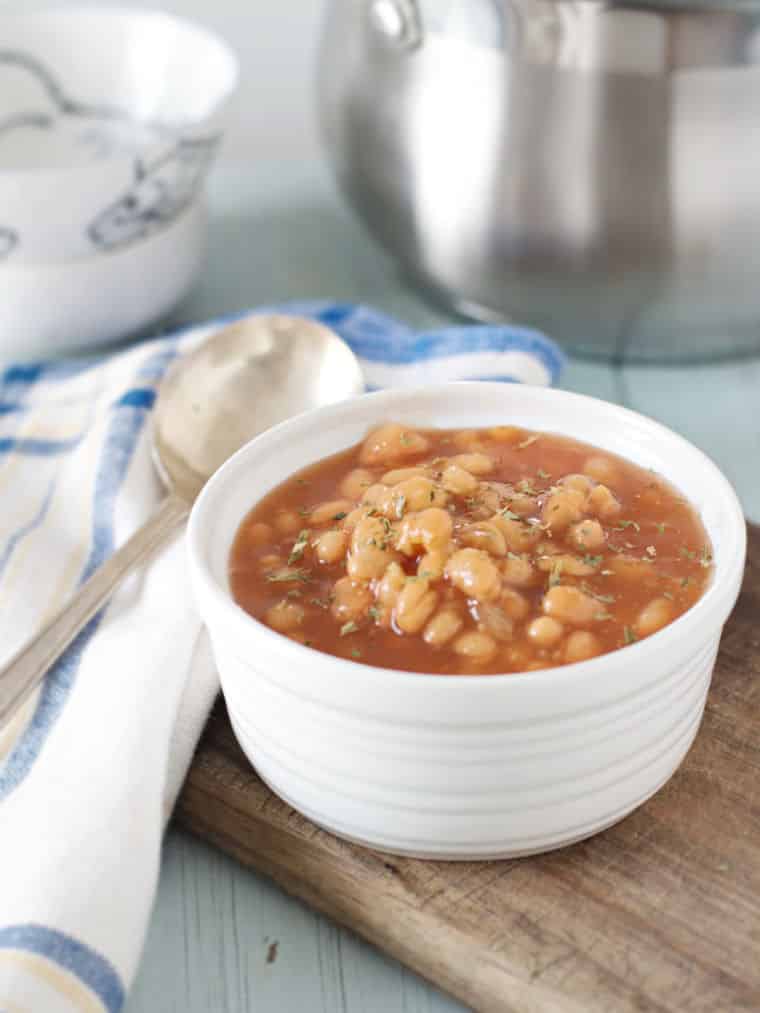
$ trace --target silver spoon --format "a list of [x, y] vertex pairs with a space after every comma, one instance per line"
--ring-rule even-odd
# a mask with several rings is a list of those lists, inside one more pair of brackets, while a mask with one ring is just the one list
[[193, 352], [177, 360], [161, 384], [150, 431], [152, 456], [168, 493], [149, 520], [80, 588], [68, 604], [0, 670], [0, 728], [18, 709], [46, 672], [93, 616], [103, 607], [122, 580], [170, 537], [187, 517], [194, 501], [208, 478], [241, 446], [276, 423], [307, 409], [341, 400], [364, 390], [361, 368], [349, 347], [326, 326], [297, 317], [252, 315], [218, 331]]

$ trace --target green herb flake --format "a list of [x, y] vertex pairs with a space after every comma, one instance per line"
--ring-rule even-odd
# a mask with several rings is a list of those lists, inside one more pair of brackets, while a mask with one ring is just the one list
[[713, 558], [711, 553], [707, 546], [703, 546], [700, 556], [699, 560], [700, 564], [703, 568], [709, 568], [712, 563]]
[[692, 578], [687, 576], [681, 579], [681, 583], [680, 584], [681, 588], [686, 588], [691, 584]]
[[630, 626], [624, 626], [623, 631], [624, 638], [624, 642], [627, 646], [636, 642], [638, 638], [633, 630]]
[[508, 519], [520, 522], [524, 519], [508, 507], [506, 507], [500, 511], [501, 515], [507, 519]]
[[640, 526], [637, 522], [630, 520], [622, 520], [615, 526], [615, 530], [624, 530], [628, 528], [633, 528], [637, 533], [640, 532]]
[[283, 568], [283, 569], [266, 574], [266, 580], [271, 583], [292, 582], [294, 581], [307, 582], [311, 579], [311, 574], [309, 570], [296, 568]]
[[679, 554], [684, 558], [692, 560], [696, 559], [696, 554], [693, 550], [689, 550], [687, 547], [683, 546], [679, 550]]
[[310, 533], [310, 529], [303, 529], [299, 534], [293, 546], [287, 561], [289, 566], [291, 566], [302, 558], [305, 550], [308, 544]]
[[595, 568], [599, 566], [603, 559], [603, 556], [600, 555], [584, 554], [582, 560], [585, 564], [591, 566]]
[[542, 469], [537, 470], [537, 477], [542, 480], [549, 480], [551, 477], [551, 475]]
[[368, 616], [374, 621], [380, 620], [381, 612], [377, 607], [373, 605], [368, 608]]
[[561, 581], [561, 577], [563, 564], [561, 560], [557, 560], [552, 565], [550, 572], [548, 584], [549, 588], [557, 586]]
[[333, 514], [332, 521], [339, 521], [347, 517], [347, 512], [343, 511], [340, 511], [334, 515]]
[[322, 609], [327, 610], [329, 607], [329, 600], [318, 597], [313, 597], [310, 599], [310, 603]]
[[410, 446], [412, 441], [410, 435], [406, 432], [401, 432], [399, 439], [402, 446]]
[[361, 650], [357, 648], [353, 648], [351, 651], [351, 656], [356, 659], [361, 658], [362, 654]]
[[666, 524], [661, 522], [655, 524], [658, 534], [663, 535], [665, 534]]
[[343, 637], [349, 635], [358, 631], [359, 627], [355, 621], [351, 620], [342, 625], [340, 629], [340, 636]]
[[529, 479], [526, 478], [519, 481], [516, 488], [525, 495], [533, 496], [537, 495], [535, 488], [532, 485]]
[[597, 592], [586, 582], [582, 580], [580, 587], [583, 592], [596, 600], [604, 604], [613, 604], [616, 600], [616, 596], [613, 594], [602, 594]]
[[516, 449], [520, 450], [525, 449], [530, 446], [536, 442], [540, 439], [540, 435], [534, 434], [516, 445]]

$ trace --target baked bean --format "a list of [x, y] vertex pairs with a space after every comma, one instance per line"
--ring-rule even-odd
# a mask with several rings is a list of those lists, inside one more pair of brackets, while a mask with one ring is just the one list
[[489, 429], [487, 434], [490, 438], [498, 443], [514, 444], [523, 440], [524, 434], [517, 426], [497, 426]]
[[558, 484], [563, 487], [567, 488], [571, 488], [581, 492], [585, 495], [588, 495], [594, 486], [594, 482], [584, 474], [570, 474], [560, 479]]
[[397, 423], [388, 423], [373, 430], [364, 441], [358, 458], [362, 465], [390, 465], [424, 453], [429, 448], [429, 440], [424, 436], [415, 430]]
[[439, 580], [443, 575], [447, 559], [451, 553], [451, 547], [447, 546], [444, 548], [438, 548], [432, 549], [420, 558], [417, 567], [417, 573], [422, 576], [426, 576], [430, 579]]
[[599, 604], [592, 597], [573, 586], [563, 585], [558, 585], [549, 589], [544, 596], [542, 604], [543, 610], [548, 616], [573, 625], [586, 625], [592, 623], [599, 612]]
[[476, 476], [484, 475], [490, 473], [494, 468], [494, 462], [492, 458], [484, 453], [475, 452], [471, 453], [461, 454], [453, 457], [451, 463]]
[[527, 598], [521, 593], [510, 587], [504, 587], [498, 600], [501, 607], [505, 614], [515, 621], [520, 621], [526, 618], [530, 611], [530, 604]]
[[275, 528], [282, 534], [294, 534], [301, 528], [303, 519], [294, 511], [282, 511], [275, 516]]
[[456, 635], [462, 627], [463, 619], [457, 612], [449, 608], [442, 608], [428, 621], [423, 632], [423, 640], [432, 647], [441, 647], [450, 641], [452, 637]]
[[494, 639], [487, 634], [478, 631], [463, 633], [454, 641], [454, 651], [460, 656], [476, 663], [485, 663], [495, 654], [497, 645]]
[[588, 576], [596, 572], [596, 567], [590, 563], [576, 556], [558, 553], [560, 554], [544, 555], [537, 558], [537, 567], [544, 572], [559, 572], [565, 576]]
[[601, 646], [598, 638], [588, 631], [574, 631], [567, 639], [564, 650], [564, 658], [567, 663], [574, 663], [590, 659], [601, 653]]
[[619, 477], [619, 472], [613, 461], [609, 458], [601, 455], [593, 455], [587, 459], [583, 465], [582, 470], [584, 474], [589, 476], [597, 482], [610, 486], [615, 484]]
[[644, 637], [651, 635], [670, 623], [673, 618], [674, 609], [671, 601], [662, 597], [658, 597], [650, 601], [640, 612], [634, 625], [634, 629], [637, 635]]
[[621, 511], [621, 505], [609, 488], [604, 485], [597, 485], [592, 490], [588, 498], [588, 508], [590, 512], [604, 520], [609, 520], [618, 516]]
[[564, 626], [557, 620], [549, 616], [542, 616], [533, 620], [528, 626], [526, 632], [529, 639], [540, 648], [545, 649], [550, 648], [556, 645], [562, 637], [564, 632]]
[[325, 532], [317, 538], [314, 544], [315, 553], [320, 563], [327, 564], [331, 564], [335, 563], [345, 555], [347, 550], [349, 537], [347, 531], [341, 531], [333, 530]]
[[394, 469], [384, 474], [380, 480], [382, 484], [389, 486], [394, 486], [409, 479], [417, 477], [430, 477], [429, 469], [422, 467], [409, 467]]
[[516, 514], [520, 517], [525, 518], [537, 517], [539, 513], [539, 507], [537, 498], [532, 496], [517, 492], [512, 491], [504, 498], [508, 499], [508, 508], [510, 512]]
[[274, 534], [272, 527], [268, 524], [259, 522], [251, 525], [246, 534], [246, 541], [252, 546], [257, 546], [266, 544], [272, 541]]
[[282, 600], [268, 610], [266, 614], [266, 623], [280, 632], [288, 632], [295, 629], [304, 622], [305, 610], [300, 604], [287, 600]]
[[402, 512], [415, 511], [422, 511], [429, 507], [445, 507], [449, 497], [444, 490], [427, 477], [417, 476], [398, 483], [394, 488], [394, 498], [398, 501], [399, 496], [403, 498], [403, 505]]
[[371, 486], [375, 481], [373, 473], [366, 469], [362, 468], [357, 468], [350, 471], [342, 481], [339, 486], [339, 491], [342, 496], [353, 501], [357, 501], [361, 499], [365, 490]]
[[478, 609], [480, 631], [487, 633], [500, 641], [511, 641], [514, 631], [514, 623], [510, 616], [505, 613], [498, 603], [486, 603], [479, 604]]
[[327, 524], [333, 524], [342, 519], [354, 508], [353, 502], [349, 500], [343, 499], [328, 502], [314, 508], [309, 514], [308, 520], [310, 525], [317, 527]]
[[484, 434], [479, 430], [470, 430], [460, 430], [454, 433], [452, 440], [455, 447], [465, 450], [474, 450], [482, 447]]
[[501, 577], [495, 563], [491, 559], [488, 554], [479, 549], [467, 548], [458, 550], [450, 558], [445, 569], [445, 574], [454, 586], [468, 596], [480, 601], [494, 600], [501, 592]]
[[478, 481], [476, 477], [468, 471], [456, 464], [452, 464], [443, 470], [441, 478], [441, 483], [444, 489], [453, 494], [462, 496], [471, 495], [478, 489]]
[[504, 535], [497, 525], [492, 521], [485, 521], [468, 525], [460, 534], [460, 540], [466, 545], [484, 550], [492, 555], [500, 557], [506, 555], [507, 545]]
[[403, 570], [397, 562], [391, 562], [387, 567], [381, 579], [377, 584], [375, 588], [375, 595], [379, 603], [388, 606], [394, 606], [397, 600], [399, 594], [404, 587], [406, 578]]
[[438, 593], [429, 589], [429, 582], [423, 578], [416, 578], [405, 584], [398, 597], [395, 608], [395, 620], [399, 628], [406, 633], [418, 633], [430, 618], [436, 607], [438, 600]]
[[397, 508], [396, 495], [393, 488], [380, 483], [376, 483], [365, 489], [362, 498], [362, 503], [387, 517], [397, 517]]
[[333, 599], [331, 607], [332, 614], [340, 621], [355, 621], [363, 617], [371, 604], [372, 598], [369, 588], [366, 584], [353, 580], [349, 577], [343, 577], [336, 581], [333, 587]]
[[491, 518], [491, 523], [497, 526], [504, 536], [507, 548], [514, 552], [529, 551], [540, 540], [542, 533], [539, 525], [532, 525], [506, 516], [502, 513], [498, 513]]
[[355, 580], [367, 581], [382, 576], [388, 564], [389, 537], [385, 527], [378, 517], [364, 517], [354, 528], [351, 537], [350, 549], [347, 561], [347, 574]]
[[396, 546], [398, 550], [408, 556], [415, 555], [421, 549], [425, 551], [446, 546], [450, 541], [453, 529], [451, 515], [443, 509], [434, 507], [429, 509], [407, 515], [400, 526]]
[[528, 587], [534, 583], [537, 576], [537, 572], [531, 563], [527, 558], [520, 556], [512, 555], [503, 561], [502, 566], [502, 575], [505, 582], [510, 585], [523, 588]]
[[560, 532], [581, 519], [586, 502], [586, 495], [578, 489], [570, 488], [559, 488], [548, 495], [542, 509], [541, 520], [551, 532]]
[[586, 552], [592, 552], [603, 548], [606, 543], [604, 530], [598, 520], [586, 519], [570, 527], [568, 534], [569, 540], [579, 549]]
[[284, 565], [284, 561], [282, 557], [275, 553], [268, 553], [260, 558], [259, 563], [259, 569], [263, 572], [273, 571], [279, 569]]

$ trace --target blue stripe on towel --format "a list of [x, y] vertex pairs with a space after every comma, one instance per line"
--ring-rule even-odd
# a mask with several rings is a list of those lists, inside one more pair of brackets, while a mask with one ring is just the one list
[[43, 523], [49, 509], [57, 483], [57, 475], [49, 483], [45, 494], [35, 515], [24, 525], [16, 530], [7, 541], [0, 555], [0, 577], [1, 577], [13, 553], [20, 542], [35, 530]]
[[119, 1013], [125, 1001], [125, 989], [118, 974], [111, 963], [104, 956], [65, 933], [41, 925], [26, 924], [0, 928], [0, 949], [22, 951], [43, 957], [75, 976], [93, 993], [98, 996], [108, 1013]]
[[67, 453], [76, 447], [85, 433], [81, 433], [73, 437], [63, 440], [6, 437], [0, 438], [0, 456], [8, 454], [19, 454], [27, 456], [44, 457], [61, 455]]
[[[125, 405], [113, 413], [107, 434], [100, 451], [93, 498], [93, 527], [90, 553], [80, 579], [80, 585], [113, 553], [113, 519], [116, 500], [148, 413], [144, 406]], [[37, 757], [74, 684], [81, 657], [104, 615], [102, 611], [92, 619], [48, 673], [32, 719], [13, 747], [0, 773], [0, 801], [12, 792], [25, 778]], [[142, 365], [135, 379], [139, 381], [156, 369], [159, 361], [164, 367], [171, 357], [164, 348]]]

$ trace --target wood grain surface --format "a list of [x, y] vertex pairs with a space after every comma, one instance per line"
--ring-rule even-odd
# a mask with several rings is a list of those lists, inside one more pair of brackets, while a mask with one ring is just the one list
[[478, 1011], [621, 1013], [634, 1010], [702, 1012], [760, 1010], [760, 527], [749, 526], [749, 563], [742, 594], [725, 632], [702, 728], [684, 764], [664, 789], [620, 824], [588, 841], [545, 856], [509, 861], [459, 864], [388, 857], [344, 842], [317, 828], [274, 796], [259, 780], [235, 742], [222, 704], [215, 708], [178, 803], [177, 820], [190, 830], [271, 877], [282, 888], [351, 928]]

